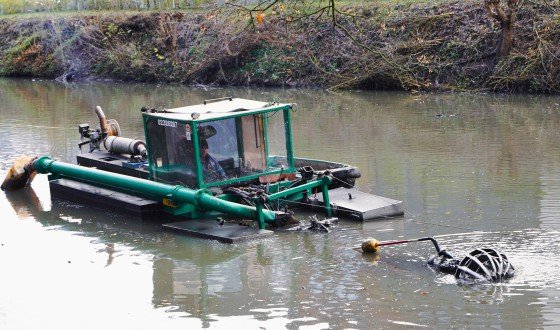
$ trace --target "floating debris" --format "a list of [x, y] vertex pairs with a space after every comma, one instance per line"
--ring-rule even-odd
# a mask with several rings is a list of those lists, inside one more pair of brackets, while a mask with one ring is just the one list
[[310, 223], [301, 223], [295, 226], [291, 227], [286, 230], [291, 231], [295, 231], [314, 230], [321, 231], [330, 232], [331, 228], [339, 221], [338, 218], [334, 217], [327, 218], [320, 220], [316, 215], [310, 217]]

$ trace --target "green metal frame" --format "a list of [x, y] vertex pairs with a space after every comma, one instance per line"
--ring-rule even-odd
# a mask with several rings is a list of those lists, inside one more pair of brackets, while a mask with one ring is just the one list
[[190, 123], [186, 123], [191, 125], [191, 133], [193, 138], [194, 150], [194, 154], [196, 171], [196, 175], [197, 187], [201, 188], [205, 187], [202, 170], [199, 141], [198, 132], [198, 122], [194, 122]]
[[294, 162], [293, 143], [292, 139], [291, 118], [291, 114], [290, 112], [291, 108], [287, 109], [284, 109], [284, 125], [285, 129], [286, 143], [287, 159], [289, 168], [295, 168]]
[[[171, 119], [166, 116], [167, 113], [162, 114], [156, 113], [152, 114], [146, 113], [143, 114], [143, 123], [145, 134], [145, 139], [147, 143], [148, 155], [152, 151], [150, 150], [151, 142], [150, 137], [148, 134], [147, 119], [151, 117], [159, 118], [187, 125], [190, 125], [194, 149], [196, 181], [198, 188], [207, 188], [253, 180], [261, 176], [295, 172], [293, 147], [292, 143], [291, 118], [290, 116], [291, 106], [283, 105], [284, 106], [272, 107], [261, 110], [252, 110], [248, 112], [233, 112], [218, 118], [200, 119]], [[203, 177], [200, 154], [199, 138], [197, 129], [200, 124], [204, 123], [233, 118], [236, 119], [236, 127], [239, 127], [240, 119], [242, 117], [256, 115], [263, 115], [269, 113], [277, 112], [282, 110], [284, 117], [284, 122], [286, 146], [286, 155], [288, 163], [288, 168], [281, 169], [270, 171], [268, 163], [269, 153], [269, 149], [267, 133], [267, 128], [268, 122], [266, 116], [263, 116], [264, 132], [264, 142], [266, 162], [266, 169], [261, 173], [220, 181], [205, 183]], [[149, 163], [150, 177], [153, 181], [155, 170], [155, 164]], [[184, 117], [191, 117], [188, 113]], [[239, 128], [237, 131], [239, 142]]]
[[[199, 189], [195, 190], [181, 186], [172, 186], [161, 183], [134, 178], [130, 179], [112, 173], [105, 176], [105, 172], [93, 174], [90, 179], [85, 178], [84, 174], [76, 174], [74, 169], [53, 169], [55, 162], [49, 159], [43, 159], [36, 165], [43, 171], [53, 173], [58, 176], [67, 176], [108, 186], [121, 191], [130, 191], [138, 195], [146, 195], [162, 199], [166, 211], [176, 215], [186, 215], [192, 218], [198, 218], [206, 216], [211, 213], [220, 212], [252, 218], [258, 222], [259, 228], [264, 229], [267, 223], [276, 221], [278, 213], [264, 208], [265, 204], [272, 201], [295, 201], [312, 194], [314, 188], [321, 189], [327, 217], [331, 215], [330, 201], [328, 191], [328, 186], [331, 182], [331, 178], [326, 175], [294, 187], [290, 181], [279, 182], [269, 185], [269, 193], [265, 198], [261, 197], [254, 198], [255, 208], [238, 203], [235, 196], [227, 195], [213, 196], [205, 190], [210, 187], [243, 182], [253, 180], [261, 176], [288, 173], [295, 173], [295, 166], [291, 122], [291, 112], [292, 108], [289, 104], [276, 107], [270, 107], [263, 110], [253, 110], [241, 112], [232, 112], [218, 118], [198, 119], [186, 119], [169, 118], [167, 114], [143, 114], [143, 122], [149, 155], [151, 145], [147, 125], [148, 118], [153, 117], [172, 121], [190, 126], [194, 152], [196, 181]], [[240, 130], [242, 116], [263, 115], [263, 129], [266, 167], [262, 173], [215, 182], [205, 183], [203, 177], [200, 152], [198, 128], [200, 124], [214, 121], [234, 118], [237, 129], [238, 151], [243, 154], [242, 138]], [[267, 128], [269, 123], [265, 114], [282, 111], [284, 127], [286, 150], [287, 168], [270, 170], [269, 156], [268, 132]], [[155, 164], [150, 163], [150, 178], [154, 178]], [[73, 173], [69, 176], [67, 170]], [[152, 191], [155, 186], [157, 191]]]
[[265, 163], [266, 169], [268, 172], [269, 166], [269, 160], [268, 162], [269, 156], [269, 145], [268, 140], [269, 142], [268, 135], [268, 129], [267, 131], [268, 123], [268, 119], [266, 115], [263, 115], [263, 131], [264, 141], [263, 141], [265, 153]]
[[328, 176], [324, 176], [298, 186], [279, 191], [275, 193], [267, 195], [265, 199], [258, 197], [253, 199], [257, 209], [257, 212], [259, 228], [264, 229], [266, 220], [263, 213], [262, 214], [264, 204], [271, 201], [277, 200], [284, 197], [293, 197], [294, 195], [298, 195], [305, 191], [310, 195], [313, 188], [320, 187], [324, 202], [326, 215], [328, 218], [333, 214], [330, 205], [330, 200], [328, 192], [328, 186], [333, 180]]

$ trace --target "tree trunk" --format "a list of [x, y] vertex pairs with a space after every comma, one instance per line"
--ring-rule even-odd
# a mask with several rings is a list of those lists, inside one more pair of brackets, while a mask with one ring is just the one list
[[523, 0], [507, 0], [507, 7], [505, 7], [500, 4], [500, 0], [485, 0], [484, 5], [488, 15], [499, 23], [501, 27], [501, 38], [498, 51], [499, 57], [504, 57], [508, 55], [513, 47], [514, 28], [517, 12]]
[[499, 52], [499, 56], [502, 57], [508, 56], [513, 46], [513, 19], [501, 23], [502, 27], [501, 34], [501, 39]]

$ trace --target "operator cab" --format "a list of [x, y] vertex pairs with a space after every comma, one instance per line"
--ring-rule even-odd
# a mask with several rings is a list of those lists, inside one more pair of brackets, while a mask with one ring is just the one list
[[227, 98], [207, 101], [201, 104], [166, 110], [144, 110], [143, 117], [151, 180], [171, 184], [179, 184], [194, 189], [240, 184], [245, 182], [257, 180], [269, 182], [281, 178], [282, 174], [295, 173], [292, 146], [290, 119], [291, 104], [270, 103], [236, 98]]

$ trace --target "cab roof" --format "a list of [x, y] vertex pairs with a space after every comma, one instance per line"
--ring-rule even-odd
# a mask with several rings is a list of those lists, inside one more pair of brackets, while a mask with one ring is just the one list
[[189, 121], [202, 121], [230, 117], [235, 113], [245, 114], [265, 112], [269, 110], [293, 106], [288, 103], [265, 102], [239, 98], [226, 98], [224, 99], [219, 99], [206, 101], [202, 104], [193, 105], [170, 109], [155, 113], [149, 113], [148, 115], [156, 116], [162, 118], [174, 120]]

